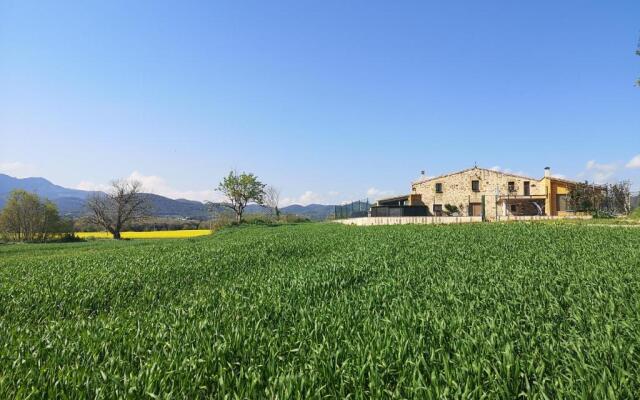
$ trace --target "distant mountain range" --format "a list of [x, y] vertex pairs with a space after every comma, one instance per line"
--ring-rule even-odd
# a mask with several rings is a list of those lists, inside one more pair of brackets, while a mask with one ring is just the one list
[[[76, 217], [82, 216], [86, 212], [85, 205], [87, 198], [96, 192], [65, 188], [40, 177], [24, 178], [16, 178], [0, 173], [0, 207], [4, 206], [5, 201], [12, 190], [21, 189], [32, 192], [50, 200], [56, 204], [61, 214]], [[145, 193], [151, 203], [154, 216], [171, 217], [178, 217], [198, 219], [207, 219], [210, 215], [205, 204], [197, 201], [182, 199], [173, 199], [150, 193]], [[311, 204], [306, 206], [298, 205], [292, 205], [281, 208], [283, 213], [299, 215], [314, 220], [324, 220], [334, 213], [334, 205]], [[249, 204], [245, 212], [249, 214], [265, 213], [266, 209], [256, 204]]]

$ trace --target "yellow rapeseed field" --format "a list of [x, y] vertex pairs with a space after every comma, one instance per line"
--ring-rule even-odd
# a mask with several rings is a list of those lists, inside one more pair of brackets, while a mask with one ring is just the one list
[[[125, 239], [162, 239], [185, 238], [208, 235], [213, 232], [210, 230], [203, 229], [201, 230], [183, 230], [161, 231], [130, 232], [122, 232], [121, 237]], [[75, 234], [81, 238], [92, 238], [101, 239], [112, 238], [111, 234], [107, 232], [79, 232]]]

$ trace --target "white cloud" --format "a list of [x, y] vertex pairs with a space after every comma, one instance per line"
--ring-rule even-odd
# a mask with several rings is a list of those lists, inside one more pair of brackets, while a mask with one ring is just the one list
[[503, 168], [497, 165], [492, 167], [489, 169], [497, 172], [501, 172], [507, 174], [511, 174], [523, 176], [527, 176], [526, 172], [520, 171], [513, 171], [512, 169], [508, 168]]
[[285, 197], [280, 200], [280, 207], [284, 207], [295, 204], [299, 204], [296, 200], [295, 198], [289, 197]]
[[98, 184], [88, 181], [81, 181], [75, 188], [80, 190], [91, 191], [106, 191], [109, 189], [109, 185], [105, 184]]
[[303, 195], [301, 196], [300, 197], [300, 202], [304, 204], [308, 204], [317, 203], [321, 201], [322, 201], [322, 197], [318, 194], [311, 191], [305, 191]]
[[372, 187], [367, 190], [366, 196], [371, 200], [376, 200], [382, 198], [395, 196], [396, 192], [391, 190], [380, 190], [374, 187]]
[[618, 169], [618, 165], [615, 163], [598, 163], [593, 160], [591, 160], [586, 163], [585, 170], [577, 176], [582, 177], [586, 177], [591, 179], [596, 183], [605, 183], [609, 181], [615, 174]]
[[[153, 175], [145, 175], [137, 171], [133, 171], [126, 179], [139, 181], [142, 185], [142, 191], [160, 195], [174, 199], [184, 199], [200, 201], [221, 201], [223, 196], [218, 192], [212, 189], [198, 190], [183, 190], [177, 189], [167, 183], [165, 179], [159, 176]], [[93, 190], [104, 191], [108, 190], [110, 186], [108, 184], [100, 183], [97, 184], [92, 182], [82, 181], [75, 188], [85, 190]]]
[[625, 166], [626, 168], [633, 169], [640, 168], [640, 154], [638, 154], [629, 161]]
[[[301, 195], [296, 197], [286, 197], [281, 200], [281, 205], [286, 206], [296, 204], [300, 205], [319, 204], [326, 202], [328, 200], [327, 196], [308, 190]], [[334, 193], [337, 195], [337, 192], [329, 192]], [[328, 197], [333, 197], [332, 195]]]
[[[503, 168], [497, 165], [490, 168], [491, 170], [508, 174], [513, 174], [523, 176], [532, 176], [522, 171], [514, 171], [509, 168]], [[553, 174], [550, 176], [561, 179], [566, 179], [566, 176], [562, 174]]]
[[5, 162], [0, 162], [0, 173], [4, 173], [13, 177], [21, 178], [32, 177], [37, 174], [37, 168], [33, 165], [20, 162], [16, 161], [9, 161]]
[[338, 197], [342, 194], [337, 191], [329, 191], [325, 193], [320, 193], [309, 190], [305, 190], [301, 195], [297, 196], [288, 196], [281, 199], [281, 206], [283, 207], [296, 204], [298, 205], [321, 204], [339, 204], [343, 201]]
[[145, 175], [135, 170], [127, 179], [141, 181], [144, 191], [175, 199], [184, 199], [200, 201], [221, 201], [223, 197], [220, 192], [213, 189], [193, 190], [183, 190], [177, 189], [167, 183], [165, 179], [161, 177], [153, 175]]
[[394, 191], [390, 190], [380, 190], [374, 187], [372, 187], [365, 192], [367, 193], [351, 193], [347, 194], [336, 191], [320, 192], [316, 192], [308, 190], [297, 196], [286, 196], [281, 199], [281, 207], [284, 207], [295, 204], [300, 205], [319, 204], [332, 205], [347, 204], [356, 201], [364, 201], [366, 196], [370, 202], [371, 202], [384, 197], [388, 197], [398, 194]]

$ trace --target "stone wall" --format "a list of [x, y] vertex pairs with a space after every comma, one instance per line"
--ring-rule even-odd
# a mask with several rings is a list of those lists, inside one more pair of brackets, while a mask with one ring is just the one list
[[482, 217], [364, 217], [362, 218], [356, 218], [336, 220], [333, 222], [349, 225], [365, 226], [384, 225], [413, 224], [441, 224], [464, 223], [477, 223], [482, 222]]
[[[446, 204], [456, 205], [463, 216], [470, 216], [470, 203], [481, 203], [484, 195], [485, 216], [492, 218], [503, 213], [502, 209], [496, 209], [496, 193], [501, 196], [512, 195], [524, 195], [524, 183], [528, 181], [530, 185], [530, 196], [546, 195], [546, 188], [543, 181], [521, 176], [480, 168], [472, 168], [463, 171], [434, 178], [417, 181], [412, 184], [412, 193], [421, 195], [423, 203], [433, 212], [433, 205], [441, 205], [443, 209]], [[479, 180], [479, 191], [475, 192], [472, 189], [472, 180]], [[442, 183], [442, 193], [436, 193], [436, 183]], [[514, 191], [508, 192], [508, 182], [514, 182]]]
[[[334, 222], [346, 225], [366, 226], [387, 225], [412, 224], [449, 224], [472, 223], [478, 223], [482, 222], [482, 217], [446, 217], [369, 217], [335, 220]], [[572, 219], [591, 219], [591, 216], [544, 216], [499, 216], [495, 221], [505, 222], [512, 221], [534, 221], [549, 220]]]
[[537, 216], [512, 216], [506, 215], [508, 216], [498, 216], [497, 221], [505, 222], [512, 221], [529, 221], [550, 220], [573, 219], [587, 220], [594, 218], [591, 216], [571, 215], [555, 216], [549, 216], [545, 215]]

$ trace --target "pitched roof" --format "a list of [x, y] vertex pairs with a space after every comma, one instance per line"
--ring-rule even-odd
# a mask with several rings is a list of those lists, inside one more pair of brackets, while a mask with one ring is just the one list
[[417, 180], [411, 183], [416, 184], [430, 181], [444, 178], [450, 176], [459, 174], [473, 170], [479, 170], [491, 172], [500, 174], [505, 175], [526, 179], [534, 181], [540, 180], [541, 179], [534, 178], [527, 176], [490, 169], [483, 168], [475, 166], [475, 167], [468, 168], [463, 170], [449, 173], [433, 177], [422, 179]]

